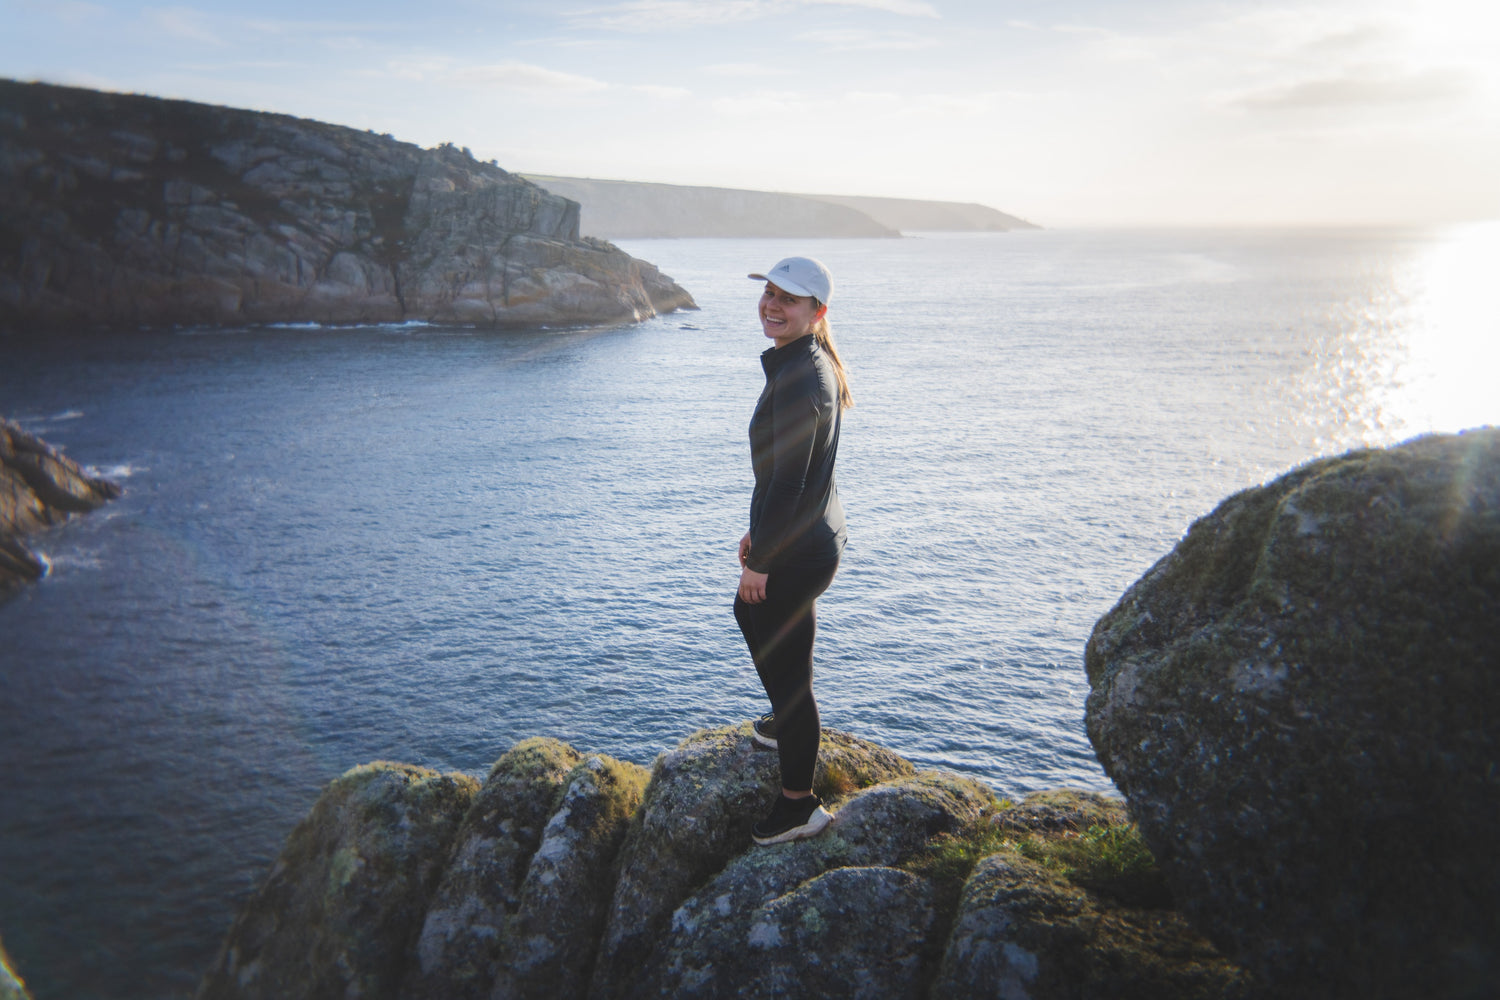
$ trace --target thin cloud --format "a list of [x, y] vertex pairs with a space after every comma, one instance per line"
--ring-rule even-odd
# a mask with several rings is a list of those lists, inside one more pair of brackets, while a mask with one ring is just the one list
[[371, 33], [393, 33], [406, 31], [410, 29], [400, 24], [365, 21], [307, 20], [289, 20], [262, 18], [243, 18], [239, 21], [244, 28], [268, 35], [292, 35], [325, 34], [355, 36]]
[[630, 89], [659, 99], [670, 100], [680, 100], [692, 97], [692, 92], [686, 88], [671, 86], [647, 84], [632, 85]]
[[798, 36], [799, 40], [809, 42], [836, 51], [909, 51], [934, 47], [938, 44], [935, 39], [914, 37], [910, 35], [892, 32], [883, 33], [857, 29], [839, 31], [835, 30], [806, 33]]
[[581, 26], [613, 30], [652, 32], [668, 29], [755, 19], [765, 16], [775, 4], [769, 0], [724, 0], [708, 3], [691, 0], [632, 0], [628, 2], [576, 11], [568, 16]]
[[107, 12], [103, 6], [78, 0], [50, 0], [43, 2], [36, 0], [21, 0], [15, 5], [22, 8], [49, 14], [67, 23], [74, 24], [99, 17]]
[[759, 77], [779, 75], [781, 71], [775, 67], [763, 64], [753, 63], [723, 63], [703, 67], [701, 72], [718, 76], [737, 77]]
[[1390, 41], [1393, 35], [1385, 26], [1377, 24], [1362, 24], [1319, 36], [1305, 43], [1301, 49], [1308, 55], [1323, 58], [1336, 58], [1367, 50], [1373, 45]]
[[400, 58], [387, 60], [383, 69], [372, 68], [354, 71], [354, 75], [375, 77], [388, 76], [403, 80], [420, 81], [445, 75], [451, 70], [453, 63], [451, 59], [435, 55], [410, 55]]
[[554, 70], [539, 66], [512, 61], [488, 65], [467, 67], [452, 72], [448, 77], [455, 82], [471, 86], [532, 92], [577, 93], [596, 92], [610, 88], [610, 84], [590, 77]]
[[219, 46], [224, 45], [224, 41], [210, 27], [209, 18], [202, 12], [186, 7], [173, 7], [169, 8], [148, 8], [143, 12], [147, 20], [156, 28], [172, 36], [191, 41]]
[[1240, 95], [1229, 102], [1233, 105], [1257, 111], [1298, 111], [1453, 101], [1467, 96], [1474, 88], [1474, 80], [1468, 73], [1453, 70], [1435, 69], [1411, 73], [1376, 73], [1348, 74], [1308, 80]]
[[928, 118], [945, 118], [981, 116], [994, 110], [998, 102], [1006, 95], [989, 91], [979, 91], [963, 93], [934, 93], [900, 94], [878, 91], [854, 91], [846, 95], [846, 101], [854, 104], [879, 106], [884, 115], [897, 117], [914, 116]]
[[938, 10], [931, 4], [917, 0], [807, 0], [812, 4], [828, 6], [841, 6], [862, 8], [881, 11], [904, 16], [932, 18], [940, 18]]
[[716, 115], [729, 117], [775, 116], [800, 115], [808, 109], [808, 102], [804, 93], [787, 91], [760, 91], [747, 94], [720, 98], [713, 102], [712, 109]]
[[580, 26], [612, 30], [637, 31], [654, 31], [759, 19], [779, 14], [793, 13], [815, 6], [868, 10], [909, 17], [940, 18], [939, 10], [926, 0], [629, 0], [609, 6], [588, 8], [567, 15]]

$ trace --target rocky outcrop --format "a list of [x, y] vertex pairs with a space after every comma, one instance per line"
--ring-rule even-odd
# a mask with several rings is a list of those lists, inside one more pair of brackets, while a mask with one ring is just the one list
[[[354, 769], [326, 790], [233, 927], [199, 998], [336, 995], [372, 997], [726, 997], [1109, 996], [1107, 971], [1155, 962], [1137, 980], [1161, 988], [1156, 997], [1207, 996], [1196, 983], [1232, 984], [1244, 976], [1160, 906], [1148, 916], [1121, 916], [1120, 879], [1090, 871], [1085, 879], [1048, 863], [1047, 845], [1084, 844], [1082, 829], [1112, 831], [1144, 852], [1118, 801], [1080, 793], [1046, 793], [1015, 805], [968, 778], [916, 770], [890, 750], [826, 729], [813, 786], [837, 814], [822, 837], [765, 848], [751, 847], [749, 830], [780, 786], [776, 755], [756, 749], [744, 724], [695, 733], [646, 770], [545, 739], [525, 740], [499, 759], [477, 794], [469, 780], [390, 764]], [[1024, 907], [1005, 910], [986, 880], [963, 888], [976, 858], [1000, 852], [1046, 872], [1035, 880], [1076, 903], [1070, 917], [1027, 922]], [[1030, 978], [1052, 992], [996, 993], [988, 956], [1024, 949], [1046, 973]], [[1164, 942], [1162, 955], [1150, 956], [1142, 943]], [[941, 971], [946, 992], [931, 992]], [[1197, 991], [1173, 992], [1190, 979]]]
[[478, 781], [459, 774], [442, 775], [424, 768], [379, 762], [351, 770], [331, 784], [291, 836], [267, 879], [242, 909], [198, 995], [212, 997], [317, 998], [333, 996], [394, 997], [408, 970], [411, 953], [459, 825], [478, 791]]
[[0, 419], [0, 595], [23, 583], [38, 579], [46, 573], [47, 563], [26, 546], [22, 537], [67, 520], [71, 515], [91, 511], [122, 494], [119, 485], [91, 475], [54, 448], [8, 420]]
[[[626, 844], [594, 978], [596, 996], [626, 996], [645, 964], [650, 962], [678, 906], [707, 879], [751, 844], [751, 828], [780, 786], [776, 754], [759, 752], [739, 727], [699, 733], [657, 760], [644, 806]], [[891, 752], [841, 733], [828, 730], [822, 742], [813, 787], [833, 802], [841, 792], [912, 772], [911, 765]]]
[[634, 320], [694, 304], [690, 296], [653, 267], [601, 241], [579, 237], [577, 205], [450, 145], [424, 149], [383, 136], [289, 116], [46, 85], [0, 81], [0, 331], [36, 331], [58, 328], [295, 322], [354, 323], [425, 321], [486, 326], [605, 323]]
[[1476, 997], [1492, 995], [1500, 976], [1500, 861], [1493, 845], [1500, 825], [1500, 616], [1500, 430], [1484, 429], [1311, 462], [1269, 484], [1234, 495], [1203, 519], [1099, 621], [1087, 646], [1087, 730], [1105, 768], [1124, 794], [1179, 903], [1192, 921], [1282, 997]]
[[520, 888], [570, 772], [583, 758], [571, 748], [553, 739], [537, 738], [524, 741], [497, 760], [461, 824], [445, 873], [426, 913], [418, 942], [416, 963], [409, 973], [401, 994], [406, 997], [439, 999], [488, 998], [500, 964], [501, 934], [520, 905]]
[[[671, 924], [639, 963], [640, 972], [615, 995], [703, 997], [768, 996], [922, 997], [938, 961], [934, 932], [940, 920], [934, 881], [894, 867], [912, 859], [937, 835], [969, 835], [997, 805], [992, 792], [974, 782], [952, 776], [927, 774], [881, 784], [849, 797], [823, 837], [739, 854], [672, 912]], [[597, 978], [595, 995], [610, 995]]]
[[522, 885], [516, 914], [501, 936], [500, 960], [491, 997], [495, 1000], [541, 996], [578, 997], [586, 991], [609, 904], [614, 864], [629, 823], [640, 806], [649, 773], [642, 767], [591, 754], [568, 774], [557, 808], [545, 828]]
[[1172, 908], [1170, 897], [1162, 892], [1159, 870], [1137, 851], [1123, 804], [1094, 794], [1060, 790], [1038, 793], [992, 817], [992, 829], [1006, 838], [998, 850], [979, 861], [963, 889], [943, 963], [929, 995], [935, 997], [993, 996], [1051, 1000], [1092, 997], [1114, 1000], [1157, 1000], [1164, 997], [1227, 1000], [1261, 995], [1246, 971], [1225, 959]]

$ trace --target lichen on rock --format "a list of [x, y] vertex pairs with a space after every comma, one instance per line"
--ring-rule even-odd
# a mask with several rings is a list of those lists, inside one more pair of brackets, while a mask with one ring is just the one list
[[245, 904], [196, 995], [202, 1000], [225, 998], [289, 1000], [330, 996], [395, 997], [430, 898], [447, 861], [455, 833], [479, 786], [473, 778], [401, 764], [378, 762], [354, 768], [330, 784], [304, 821], [293, 831], [266, 880]]
[[[1135, 832], [1118, 800], [1077, 790], [1035, 793], [1017, 805], [965, 776], [915, 769], [892, 751], [825, 729], [815, 782], [836, 816], [822, 836], [763, 848], [752, 845], [748, 830], [780, 788], [777, 756], [753, 747], [748, 723], [694, 733], [647, 769], [544, 738], [526, 739], [497, 760], [481, 790], [468, 778], [449, 776], [461, 799], [415, 792], [441, 779], [430, 772], [385, 763], [355, 770], [329, 786], [237, 921], [200, 993], [201, 997], [346, 996], [422, 998], [603, 998], [784, 996], [814, 998], [993, 997], [994, 948], [1009, 957], [1003, 976], [1057, 985], [1047, 996], [1110, 996], [1113, 982], [1162, 989], [1152, 1000], [1206, 997], [1204, 983], [1217, 984], [1232, 998], [1242, 975], [1166, 908], [1144, 909], [1090, 887], [1075, 844], [1112, 845], [1098, 830]], [[1035, 867], [1037, 891], [1004, 891], [1022, 904], [999, 906], [987, 854]], [[419, 852], [382, 847], [381, 824], [406, 832], [437, 824], [450, 832]], [[432, 864], [448, 866], [424, 911], [400, 882], [438, 883]], [[1063, 914], [1048, 899], [1078, 901]], [[958, 845], [962, 872], [945, 862]], [[933, 987], [941, 969], [952, 989]], [[422, 820], [419, 807], [442, 813]]]
[[1430, 435], [1392, 448], [1360, 450], [1307, 464], [1264, 486], [1234, 494], [1203, 519], [1098, 622], [1087, 646], [1087, 731], [1106, 770], [1119, 786], [1186, 915], [1275, 990], [1324, 997], [1475, 997], [1500, 979], [1500, 860], [1493, 847], [1500, 820], [1500, 669], [1500, 430], [1484, 429], [1457, 435]]
[[458, 829], [450, 859], [427, 912], [401, 995], [409, 1000], [480, 1000], [489, 996], [499, 967], [502, 939], [508, 920], [519, 906], [521, 885], [569, 774], [582, 758], [577, 751], [556, 739], [538, 737], [521, 741], [496, 761]]
[[641, 803], [649, 774], [645, 768], [601, 755], [589, 755], [568, 774], [556, 811], [548, 822], [519, 891], [519, 903], [502, 936], [498, 973], [491, 996], [495, 1000], [543, 996], [560, 998], [583, 997], [587, 991], [606, 912], [612, 896], [612, 872], [627, 829]]
[[[619, 872], [593, 978], [592, 995], [603, 997], [623, 995], [659, 944], [675, 910], [700, 885], [751, 844], [750, 828], [765, 812], [780, 787], [777, 756], [754, 747], [748, 723], [695, 733], [656, 761], [645, 797], [622, 850]], [[831, 793], [831, 804], [838, 800], [828, 774], [837, 775], [836, 788], [856, 788], [912, 773], [912, 766], [889, 750], [837, 731], [824, 730], [813, 786]]]
[[1112, 1000], [1160, 1000], [1167, 997], [1196, 1000], [1234, 1000], [1258, 995], [1245, 971], [1229, 962], [1172, 910], [1117, 907], [1011, 849], [981, 859], [965, 886], [942, 966], [932, 985], [932, 996], [1051, 1000], [1081, 997], [1108, 997]]
[[[837, 811], [833, 823], [821, 837], [740, 853], [673, 911], [670, 927], [634, 972], [634, 995], [735, 996], [745, 982], [759, 983], [768, 991], [785, 990], [802, 976], [810, 983], [799, 996], [870, 996], [870, 977], [846, 975], [866, 963], [890, 976], [890, 988], [919, 996], [939, 957], [930, 933], [943, 922], [933, 885], [925, 876], [893, 870], [941, 834], [972, 832], [996, 805], [993, 792], [975, 781], [937, 772], [925, 772], [877, 784], [852, 795]], [[821, 941], [817, 951], [798, 950], [786, 931], [789, 911], [801, 920], [826, 923], [822, 928], [803, 927], [802, 939]], [[866, 907], [817, 904], [835, 886], [870, 905]], [[835, 869], [847, 871], [816, 889], [809, 888]], [[778, 941], [792, 946], [777, 951]]]

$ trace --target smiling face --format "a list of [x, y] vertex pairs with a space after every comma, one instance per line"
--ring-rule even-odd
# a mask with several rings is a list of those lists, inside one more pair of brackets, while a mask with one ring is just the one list
[[765, 336], [773, 340], [777, 347], [782, 347], [808, 334], [814, 322], [826, 313], [826, 306], [817, 305], [816, 300], [810, 297], [793, 295], [768, 281], [759, 302], [759, 314]]

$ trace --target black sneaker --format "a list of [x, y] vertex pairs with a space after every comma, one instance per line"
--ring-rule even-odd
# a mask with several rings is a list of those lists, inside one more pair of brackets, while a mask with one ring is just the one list
[[768, 713], [755, 720], [752, 725], [753, 731], [752, 739], [756, 744], [769, 749], [778, 749], [776, 721], [773, 713]]
[[764, 846], [816, 836], [826, 828], [833, 818], [822, 806], [821, 800], [815, 795], [792, 800], [784, 795], [778, 795], [770, 813], [765, 819], [755, 824], [752, 830], [752, 837], [756, 843]]

